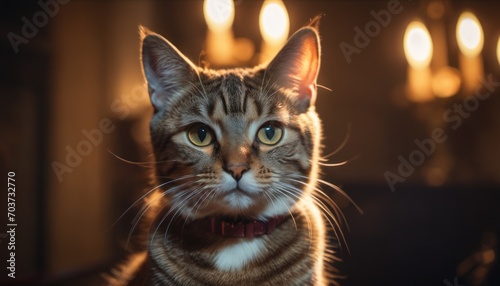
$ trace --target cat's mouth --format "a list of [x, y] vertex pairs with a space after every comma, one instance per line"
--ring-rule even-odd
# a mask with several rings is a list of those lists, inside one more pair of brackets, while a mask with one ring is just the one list
[[220, 193], [220, 198], [222, 199], [222, 203], [226, 209], [226, 211], [229, 210], [232, 212], [239, 212], [242, 210], [248, 210], [255, 207], [257, 202], [260, 201], [258, 194], [249, 191], [242, 188], [237, 187], [227, 190]]
[[249, 197], [253, 197], [257, 196], [257, 194], [252, 192], [247, 191], [239, 187], [235, 187], [237, 188], [232, 189], [225, 193], [225, 195], [244, 195]]

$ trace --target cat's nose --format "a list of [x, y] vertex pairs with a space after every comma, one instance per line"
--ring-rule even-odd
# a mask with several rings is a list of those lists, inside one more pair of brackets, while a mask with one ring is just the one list
[[224, 170], [228, 173], [237, 181], [239, 181], [241, 178], [244, 172], [245, 172], [251, 167], [247, 164], [243, 163], [230, 163], [225, 166]]

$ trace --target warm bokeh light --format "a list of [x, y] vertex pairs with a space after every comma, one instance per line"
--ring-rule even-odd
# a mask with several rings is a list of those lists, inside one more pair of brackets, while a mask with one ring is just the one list
[[235, 47], [235, 53], [234, 55], [236, 59], [240, 62], [246, 62], [250, 61], [253, 55], [254, 55], [255, 49], [254, 43], [250, 40], [246, 38], [237, 38], [234, 43]]
[[423, 68], [428, 66], [432, 58], [433, 50], [432, 40], [428, 31], [424, 24], [418, 21], [414, 21], [409, 24], [406, 30], [404, 38], [404, 49], [406, 57], [410, 65], [414, 68]]
[[204, 13], [207, 24], [210, 30], [215, 31], [223, 31], [228, 29], [232, 26], [234, 18], [234, 4], [232, 0], [204, 0]]
[[407, 84], [407, 96], [410, 101], [415, 102], [427, 102], [435, 98], [432, 91], [432, 75], [430, 67], [416, 68], [408, 67]]
[[497, 43], [497, 58], [500, 66], [500, 35]]
[[495, 260], [495, 252], [491, 249], [489, 249], [482, 252], [482, 262], [485, 264], [489, 264], [494, 262]]
[[280, 44], [285, 42], [288, 36], [289, 30], [289, 20], [287, 11], [282, 1], [274, 0], [266, 0], [264, 3], [260, 13], [260, 21], [259, 19], [260, 29], [263, 37], [266, 42], [272, 44]]
[[440, 1], [436, 1], [429, 3], [429, 4], [427, 8], [427, 15], [431, 18], [435, 19], [439, 19], [443, 17], [446, 11], [446, 8], [444, 2]]
[[483, 31], [481, 25], [475, 15], [469, 12], [463, 12], [460, 16], [457, 23], [456, 34], [458, 45], [462, 53], [466, 56], [470, 57], [474, 57], [478, 55], [481, 51], [483, 47], [484, 40]]
[[441, 68], [433, 75], [432, 80], [432, 90], [435, 95], [442, 98], [450, 97], [456, 94], [459, 90], [461, 85], [461, 81], [460, 74], [458, 70], [454, 68], [446, 66]]

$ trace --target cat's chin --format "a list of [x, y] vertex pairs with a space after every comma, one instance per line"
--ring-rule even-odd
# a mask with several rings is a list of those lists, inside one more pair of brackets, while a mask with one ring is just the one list
[[251, 195], [246, 192], [241, 190], [242, 189], [235, 189], [227, 193], [224, 197], [224, 201], [229, 208], [237, 210], [246, 210], [251, 208], [255, 203], [256, 199], [251, 197]]
[[206, 204], [204, 208], [200, 208], [195, 211], [188, 208], [181, 211], [182, 215], [190, 220], [195, 220], [207, 217], [222, 216], [227, 217], [255, 219], [262, 219], [280, 216], [288, 215], [293, 211], [294, 205], [285, 205], [283, 201], [277, 202], [272, 202], [261, 197], [254, 197], [246, 195], [244, 192], [238, 191], [234, 191], [226, 194]]

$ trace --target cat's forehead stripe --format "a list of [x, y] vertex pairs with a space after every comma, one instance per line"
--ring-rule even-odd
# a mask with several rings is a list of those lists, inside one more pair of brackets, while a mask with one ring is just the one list
[[229, 108], [227, 103], [226, 96], [225, 97], [224, 92], [222, 92], [222, 95], [218, 98], [222, 101], [222, 105], [224, 112], [224, 114], [227, 115], [229, 114]]
[[[205, 110], [207, 115], [212, 118], [218, 118], [234, 114], [246, 114], [249, 110], [253, 112], [256, 111], [258, 115], [262, 114], [262, 104], [256, 100], [255, 95], [257, 92], [255, 85], [248, 77], [244, 77], [235, 73], [228, 73], [212, 77], [207, 82], [203, 83], [209, 95], [210, 100], [205, 105]], [[253, 100], [248, 99], [253, 98]], [[250, 104], [254, 106], [249, 106]]]
[[224, 99], [226, 107], [225, 110], [229, 112], [229, 114], [239, 113], [243, 113], [243, 99], [245, 95], [246, 88], [242, 80], [241, 76], [233, 73], [230, 73], [223, 76], [221, 83], [221, 88], [222, 98]]

